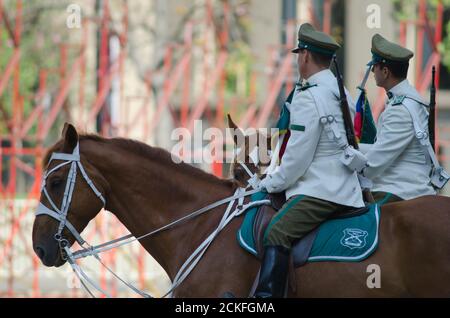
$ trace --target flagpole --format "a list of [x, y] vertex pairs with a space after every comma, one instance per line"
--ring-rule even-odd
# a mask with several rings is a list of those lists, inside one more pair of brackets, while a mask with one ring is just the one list
[[367, 67], [366, 71], [360, 86], [356, 87], [359, 88], [361, 90], [360, 95], [362, 94], [369, 76], [369, 75], [372, 67], [371, 65]]

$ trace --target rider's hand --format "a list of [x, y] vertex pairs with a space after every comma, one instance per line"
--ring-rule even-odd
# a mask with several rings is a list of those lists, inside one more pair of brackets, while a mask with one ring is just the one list
[[344, 150], [342, 155], [340, 159], [343, 164], [349, 169], [352, 171], [355, 171], [359, 173], [367, 166], [367, 159], [365, 155], [358, 150], [355, 149], [351, 146], [347, 146]]
[[267, 192], [266, 185], [266, 184], [268, 180], [269, 179], [265, 178], [261, 180], [258, 185], [258, 190], [262, 192]]

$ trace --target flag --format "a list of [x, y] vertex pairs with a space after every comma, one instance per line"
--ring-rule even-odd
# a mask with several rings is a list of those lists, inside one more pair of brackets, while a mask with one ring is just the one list
[[360, 88], [361, 92], [356, 104], [356, 112], [354, 120], [355, 135], [357, 139], [358, 143], [374, 144], [375, 140], [377, 131], [373, 118], [369, 102], [367, 98], [366, 91]]
[[286, 100], [282, 107], [278, 121], [276, 127], [279, 131], [279, 137], [283, 136], [282, 138], [283, 142], [282, 140], [281, 148], [279, 154], [279, 160], [281, 160], [286, 148], [288, 140], [290, 136], [289, 126], [290, 122], [290, 112], [286, 105], [286, 103], [287, 103], [291, 104], [292, 102], [293, 97], [295, 93], [295, 86], [294, 88], [289, 95]]

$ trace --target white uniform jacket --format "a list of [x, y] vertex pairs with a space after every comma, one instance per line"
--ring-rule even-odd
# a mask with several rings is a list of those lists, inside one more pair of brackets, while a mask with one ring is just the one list
[[[351, 171], [341, 163], [340, 158], [342, 151], [334, 140], [330, 140], [321, 123], [318, 108], [322, 107], [324, 115], [333, 115], [337, 122], [342, 138], [346, 138], [339, 98], [339, 91], [336, 78], [329, 69], [318, 72], [306, 80], [311, 85], [317, 85], [304, 90], [297, 90], [290, 105], [290, 125], [291, 135], [288, 141], [286, 149], [280, 165], [262, 181], [261, 186], [267, 189], [268, 193], [286, 191], [286, 199], [301, 194], [353, 207], [364, 207], [361, 188], [356, 173]], [[354, 107], [352, 99], [347, 93], [350, 108]]]
[[412, 104], [420, 121], [420, 125], [428, 130], [428, 111], [421, 97], [414, 87], [405, 79], [390, 90], [392, 94], [378, 120], [376, 142], [372, 145], [360, 145], [368, 160], [368, 167], [363, 170], [363, 175], [371, 179], [373, 183], [372, 191], [380, 191], [393, 193], [403, 199], [412, 199], [420, 196], [436, 194], [434, 188], [429, 184], [430, 180], [431, 164], [427, 163], [424, 151], [415, 135], [412, 118], [408, 110], [403, 104], [396, 102], [396, 96], [406, 96], [415, 100]]

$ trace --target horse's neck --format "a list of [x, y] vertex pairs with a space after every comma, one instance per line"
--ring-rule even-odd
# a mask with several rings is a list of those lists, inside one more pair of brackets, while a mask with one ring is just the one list
[[[111, 189], [106, 198], [107, 203], [106, 208], [114, 214], [127, 228], [135, 237], [145, 234], [172, 222], [196, 210], [233, 194], [233, 188], [230, 182], [207, 176], [198, 171], [197, 176], [192, 176], [192, 169], [186, 169], [186, 166], [175, 166], [147, 158], [139, 158], [139, 156], [128, 156], [126, 160], [117, 158], [118, 153], [105, 151], [103, 165], [99, 168], [102, 174], [107, 180]], [[202, 240], [210, 233], [221, 217], [220, 213], [207, 213], [207, 214], [141, 241], [142, 246], [160, 263], [172, 280], [182, 263]]]

